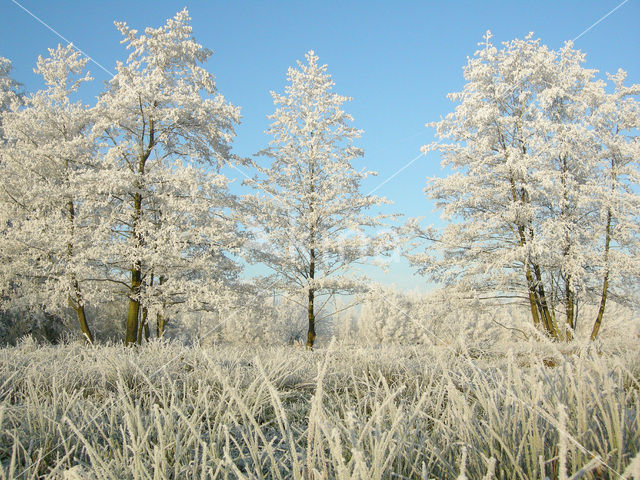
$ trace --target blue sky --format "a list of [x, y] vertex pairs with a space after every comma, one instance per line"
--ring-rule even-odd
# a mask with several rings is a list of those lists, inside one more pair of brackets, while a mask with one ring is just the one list
[[[50, 1], [16, 0], [23, 6], [111, 72], [117, 60], [125, 60], [126, 54], [112, 21], [123, 21], [140, 30], [147, 26], [157, 27], [185, 6], [190, 10], [196, 40], [215, 52], [206, 66], [216, 77], [219, 90], [232, 103], [242, 107], [243, 119], [233, 146], [236, 154], [248, 156], [265, 147], [270, 139], [263, 132], [269, 126], [266, 116], [274, 110], [269, 90], [284, 91], [287, 69], [313, 48], [336, 82], [335, 91], [354, 98], [345, 108], [354, 116], [354, 125], [365, 132], [358, 145], [365, 149], [364, 167], [380, 172], [363, 186], [367, 194], [420, 154], [420, 147], [432, 140], [432, 131], [423, 125], [448, 113], [453, 107], [445, 95], [463, 88], [462, 69], [468, 56], [472, 56], [486, 29], [492, 31], [496, 43], [522, 37], [531, 31], [551, 48], [558, 48], [567, 40], [575, 39], [575, 46], [587, 54], [587, 67], [614, 73], [619, 67], [629, 71], [628, 83], [640, 83], [640, 0], [563, 1], [432, 2], [420, 1], [197, 1]], [[0, 0], [0, 54], [14, 62], [13, 76], [29, 91], [42, 86], [32, 71], [37, 57], [63, 41], [11, 0]], [[375, 191], [395, 203], [385, 211], [426, 217], [425, 223], [438, 223], [438, 215], [422, 194], [426, 177], [440, 174], [439, 159], [435, 153], [417, 160]], [[424, 288], [425, 280], [413, 276], [406, 263], [396, 256], [387, 275], [374, 274], [375, 279], [404, 288]], [[94, 64], [88, 64], [95, 83], [83, 93], [88, 104], [110, 76]]]

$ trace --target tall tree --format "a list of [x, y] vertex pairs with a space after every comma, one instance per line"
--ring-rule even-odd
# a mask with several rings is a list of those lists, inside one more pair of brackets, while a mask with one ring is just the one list
[[385, 199], [360, 193], [362, 181], [373, 172], [355, 170], [351, 163], [363, 155], [363, 151], [352, 144], [362, 133], [349, 125], [353, 118], [342, 110], [342, 105], [350, 99], [332, 92], [333, 83], [325, 65], [319, 65], [317, 56], [311, 51], [305, 55], [307, 63], [298, 62], [298, 68], [289, 68], [284, 95], [272, 92], [276, 110], [270, 117], [272, 123], [267, 133], [273, 136], [270, 147], [261, 153], [272, 160], [269, 166], [257, 166], [259, 174], [249, 182], [260, 192], [246, 199], [254, 221], [264, 235], [261, 247], [253, 252], [252, 260], [266, 265], [273, 270], [278, 286], [295, 299], [304, 294], [308, 319], [307, 347], [312, 348], [316, 338], [316, 321], [332, 296], [355, 291], [363, 286], [362, 279], [350, 273], [350, 267], [365, 260], [385, 247], [385, 238], [365, 238], [366, 228], [380, 226], [382, 218], [365, 215], [365, 209], [383, 203]]
[[640, 143], [637, 132], [640, 127], [640, 84], [625, 86], [626, 72], [620, 70], [614, 75], [608, 75], [614, 86], [614, 91], [610, 93], [603, 92], [597, 99], [598, 107], [590, 122], [598, 148], [599, 169], [591, 185], [590, 194], [596, 199], [595, 208], [600, 221], [593, 237], [597, 240], [592, 257], [592, 266], [597, 272], [593, 289], [598, 306], [592, 329], [591, 340], [595, 340], [600, 330], [608, 298], [611, 294], [620, 301], [634, 292], [621, 290], [622, 285], [632, 286], [640, 275], [640, 266], [637, 260], [640, 256], [640, 229], [638, 225], [640, 214], [640, 199], [637, 188], [640, 183], [640, 172], [637, 165], [640, 154]]
[[83, 82], [91, 79], [83, 73], [87, 61], [70, 45], [49, 50], [49, 58], [39, 57], [35, 71], [43, 77], [46, 88], [24, 98], [24, 105], [4, 115], [3, 122], [7, 141], [2, 150], [3, 174], [0, 197], [5, 211], [9, 212], [9, 225], [3, 237], [3, 268], [5, 275], [21, 293], [19, 297], [30, 305], [44, 305], [49, 310], [60, 314], [68, 305], [75, 311], [80, 328], [88, 341], [93, 342], [85, 307], [86, 296], [82, 288], [85, 279], [90, 278], [88, 254], [97, 237], [92, 207], [91, 188], [86, 176], [95, 173], [96, 163], [92, 140], [88, 134], [91, 126], [88, 108], [78, 102], [72, 102], [71, 97]]
[[[5, 146], [6, 140], [2, 126], [3, 119], [2, 114], [11, 109], [13, 104], [21, 102], [21, 94], [19, 91], [20, 84], [14, 80], [11, 76], [12, 65], [10, 60], [0, 56], [0, 148]], [[8, 208], [0, 208], [0, 241], [4, 241], [8, 232], [8, 228], [11, 224], [10, 220], [11, 214]], [[5, 298], [9, 296], [11, 285], [6, 275], [1, 275], [4, 279], [0, 285], [0, 311], [4, 308]], [[4, 249], [0, 249], [0, 264], [5, 264], [7, 259], [7, 255]], [[0, 150], [0, 168], [2, 168], [3, 162], [3, 155]]]
[[238, 245], [235, 223], [226, 213], [233, 200], [226, 190], [226, 178], [218, 173], [221, 166], [232, 160], [230, 145], [239, 116], [239, 109], [228, 103], [217, 91], [213, 76], [200, 66], [212, 53], [194, 41], [188, 13], [185, 8], [160, 28], [147, 28], [142, 36], [124, 23], [116, 23], [130, 54], [126, 62], [117, 64], [117, 72], [96, 106], [96, 131], [101, 135], [104, 163], [104, 192], [109, 203], [112, 237], [103, 265], [104, 279], [124, 288], [128, 303], [125, 341], [128, 345], [140, 340], [140, 323], [150, 316], [156, 319], [158, 335], [162, 335], [167, 314], [185, 309], [203, 308], [214, 303], [237, 274], [238, 268], [227, 252]]
[[[443, 165], [453, 171], [445, 177], [430, 179], [426, 192], [444, 211], [444, 216], [452, 221], [440, 235], [421, 234], [435, 241], [430, 251], [409, 257], [425, 273], [449, 283], [465, 281], [477, 290], [525, 300], [529, 307], [533, 323], [554, 338], [570, 339], [577, 322], [579, 301], [594, 302], [593, 281], [602, 277], [606, 262], [593, 260], [601, 253], [606, 219], [605, 195], [593, 188], [607, 175], [601, 130], [594, 123], [608, 103], [603, 82], [594, 80], [595, 71], [583, 68], [584, 56], [569, 44], [558, 51], [550, 50], [530, 35], [523, 40], [507, 41], [499, 51], [491, 42], [491, 35], [487, 33], [485, 40], [464, 69], [466, 84], [462, 92], [450, 94], [450, 99], [458, 103], [456, 109], [442, 120], [428, 125], [435, 127], [438, 140], [423, 148], [440, 152]], [[631, 264], [638, 264], [628, 241], [625, 247], [616, 252]], [[625, 141], [615, 132], [615, 140], [637, 150], [637, 143]], [[627, 208], [624, 214], [625, 222], [637, 217], [637, 212]], [[608, 189], [619, 202], [624, 188]], [[633, 175], [626, 175], [627, 189], [635, 182]], [[565, 320], [559, 322], [560, 311]]]

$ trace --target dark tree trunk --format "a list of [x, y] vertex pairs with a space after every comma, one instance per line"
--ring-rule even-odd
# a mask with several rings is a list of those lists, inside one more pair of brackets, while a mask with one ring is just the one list
[[[68, 302], [75, 312], [82, 332], [88, 342], [92, 344], [95, 340], [88, 324], [80, 287], [76, 275], [72, 274], [72, 281], [74, 293], [73, 299], [70, 295], [68, 298]], [[69, 240], [67, 244], [67, 258], [69, 261], [72, 259], [74, 251], [74, 241], [73, 243], [75, 228], [75, 206], [73, 200], [69, 199], [67, 203], [67, 211], [69, 223]]]
[[72, 308], [75, 310], [80, 327], [82, 332], [86, 339], [90, 343], [94, 343], [94, 338], [87, 321], [85, 309], [84, 305], [77, 303], [75, 307], [72, 303]]
[[162, 338], [164, 334], [165, 330], [165, 319], [163, 314], [159, 313], [158, 312], [156, 319], [157, 334], [157, 338]]
[[[131, 268], [131, 279], [130, 292], [125, 339], [125, 345], [131, 345], [136, 343], [138, 338], [138, 330], [140, 311], [140, 295], [142, 284], [142, 265], [140, 260], [136, 259]], [[144, 240], [139, 230], [139, 223], [143, 213], [143, 198], [141, 192], [143, 185], [140, 179], [136, 185], [138, 190], [134, 195], [132, 220], [131, 229], [131, 240], [139, 247], [144, 244]], [[146, 147], [143, 144], [146, 123], [143, 118], [143, 127], [138, 161], [137, 172], [140, 178], [144, 177], [146, 163], [155, 144], [155, 134], [154, 119], [149, 119], [149, 126], [148, 141]]]
[[575, 329], [575, 295], [572, 289], [571, 284], [571, 278], [572, 277], [568, 276], [565, 282], [565, 290], [566, 312], [566, 333], [565, 340], [569, 342], [569, 341], [573, 340], [573, 333]]
[[142, 275], [139, 263], [136, 263], [131, 271], [131, 284], [130, 289], [131, 295], [129, 301], [126, 331], [125, 344], [130, 345], [136, 343], [138, 335], [138, 322], [140, 311], [140, 302], [138, 296], [140, 292], [141, 280]]
[[147, 323], [148, 314], [148, 310], [145, 306], [142, 309], [142, 316], [141, 321], [140, 321], [138, 326], [137, 341], [136, 341], [138, 345], [142, 345], [143, 336], [145, 329], [148, 330]]
[[543, 282], [542, 273], [539, 265], [534, 263], [533, 269], [536, 278], [539, 301], [543, 322], [546, 330], [553, 339], [558, 339], [558, 331], [555, 320], [549, 308]]
[[612, 217], [611, 212], [609, 209], [607, 216], [605, 243], [605, 249], [604, 253], [605, 259], [605, 273], [603, 281], [603, 285], [600, 304], [596, 319], [594, 323], [590, 338], [592, 342], [597, 338], [601, 325], [605, 310], [608, 295], [609, 277], [609, 269], [608, 265], [611, 236], [611, 225]]
[[[312, 286], [308, 293], [308, 331], [306, 347], [310, 350], [312, 349], [316, 338], [315, 323], [314, 300], [314, 296], [315, 292]], [[311, 281], [313, 281], [315, 273], [315, 252], [314, 248], [310, 248], [310, 265], [309, 276]]]

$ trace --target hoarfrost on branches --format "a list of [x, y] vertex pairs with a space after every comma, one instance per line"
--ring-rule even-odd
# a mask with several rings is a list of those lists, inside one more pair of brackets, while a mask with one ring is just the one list
[[350, 99], [332, 92], [333, 83], [326, 66], [318, 64], [318, 57], [311, 51], [306, 54], [306, 63], [298, 62], [298, 68], [289, 68], [287, 76], [289, 82], [284, 95], [272, 92], [276, 111], [268, 117], [273, 121], [267, 133], [273, 136], [270, 147], [261, 153], [272, 160], [268, 167], [256, 165], [259, 175], [247, 182], [260, 192], [246, 198], [247, 206], [264, 242], [252, 251], [251, 261], [264, 263], [273, 270], [278, 281], [277, 285], [293, 298], [302, 293], [306, 296], [309, 325], [307, 347], [312, 348], [316, 336], [315, 325], [331, 298], [337, 294], [350, 293], [363, 288], [365, 280], [354, 275], [349, 268], [390, 247], [389, 236], [366, 237], [366, 229], [382, 226], [382, 216], [368, 216], [365, 212], [368, 208], [385, 203], [384, 198], [361, 194], [361, 182], [373, 172], [355, 169], [351, 163], [363, 155], [363, 151], [352, 144], [362, 133], [350, 125], [352, 118], [341, 106]]
[[426, 191], [450, 221], [440, 235], [420, 230], [416, 223], [410, 225], [417, 234], [434, 242], [427, 253], [409, 256], [415, 265], [434, 279], [450, 284], [463, 280], [470, 283], [477, 292], [491, 292], [504, 298], [520, 299], [529, 305], [533, 323], [555, 338], [571, 338], [580, 316], [580, 306], [588, 303], [601, 305], [596, 318], [586, 318], [594, 324], [592, 338], [596, 337], [608, 296], [623, 293], [624, 284], [638, 275], [638, 226], [639, 206], [637, 161], [640, 145], [631, 135], [640, 125], [638, 96], [640, 86], [623, 87], [624, 71], [610, 77], [616, 90], [609, 94], [603, 81], [593, 79], [596, 71], [583, 68], [584, 55], [567, 43], [560, 51], [550, 50], [530, 35], [523, 40], [507, 41], [499, 51], [486, 33], [485, 41], [464, 69], [465, 89], [448, 97], [459, 105], [442, 120], [427, 125], [436, 128], [437, 141], [423, 149], [438, 151], [451, 173], [444, 177], [430, 179]]
[[102, 265], [104, 277], [129, 298], [127, 320], [126, 343], [140, 341], [141, 329], [153, 318], [156, 322], [158, 335], [162, 336], [167, 316], [195, 309], [212, 309], [229, 299], [229, 287], [235, 280], [240, 269], [228, 253], [239, 246], [239, 236], [231, 210], [236, 202], [227, 189], [227, 180], [219, 171], [222, 166], [233, 160], [230, 148], [235, 126], [239, 121], [239, 109], [226, 101], [216, 88], [213, 76], [200, 66], [212, 53], [193, 40], [189, 14], [184, 9], [160, 28], [146, 28], [143, 35], [121, 22], [116, 24], [130, 53], [126, 63], [117, 63], [117, 72], [95, 108], [95, 132], [101, 136], [103, 159], [103, 185], [112, 233]]
[[71, 45], [49, 50], [49, 57], [39, 57], [35, 71], [43, 77], [47, 88], [24, 97], [24, 106], [14, 101], [11, 110], [2, 116], [7, 141], [2, 148], [3, 173], [0, 190], [2, 209], [9, 216], [2, 237], [2, 258], [0, 270], [4, 284], [14, 290], [11, 300], [23, 302], [25, 307], [42, 304], [49, 312], [60, 313], [69, 305], [76, 313], [81, 329], [89, 341], [93, 341], [85, 310], [85, 301], [100, 298], [99, 291], [88, 289], [86, 280], [91, 277], [92, 258], [99, 255], [100, 226], [96, 218], [93, 176], [98, 168], [96, 154], [90, 134], [91, 120], [87, 107], [70, 99], [82, 83], [92, 79], [82, 73], [87, 62]]

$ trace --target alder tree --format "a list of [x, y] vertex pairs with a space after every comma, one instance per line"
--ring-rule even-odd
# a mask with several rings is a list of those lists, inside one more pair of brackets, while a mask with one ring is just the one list
[[186, 8], [159, 28], [146, 28], [142, 35], [124, 23], [116, 23], [130, 54], [126, 62], [117, 64], [117, 72], [95, 107], [95, 131], [100, 137], [103, 160], [103, 191], [112, 235], [101, 263], [103, 280], [112, 284], [128, 298], [126, 343], [139, 342], [151, 318], [155, 319], [158, 337], [163, 334], [167, 316], [189, 310], [212, 309], [227, 297], [240, 269], [231, 253], [241, 244], [236, 221], [230, 212], [236, 202], [227, 189], [227, 178], [219, 172], [221, 167], [234, 160], [230, 146], [239, 117], [239, 109], [228, 102], [217, 90], [213, 76], [201, 66], [212, 53], [194, 40]]
[[47, 311], [60, 315], [69, 305], [76, 314], [80, 328], [88, 341], [94, 342], [85, 307], [86, 298], [95, 299], [101, 295], [97, 289], [86, 289], [91, 273], [92, 258], [96, 257], [100, 226], [96, 218], [94, 186], [90, 179], [95, 176], [98, 162], [90, 133], [91, 123], [89, 110], [84, 104], [70, 100], [82, 83], [92, 79], [83, 72], [87, 60], [70, 44], [49, 50], [49, 57], [39, 57], [35, 71], [43, 77], [46, 88], [24, 97], [23, 102], [12, 102], [14, 107], [4, 114], [2, 120], [6, 141], [1, 147], [3, 175], [0, 181], [0, 203], [7, 218], [2, 236], [1, 271], [4, 285], [11, 285], [13, 302], [23, 302], [25, 309], [41, 304]]
[[422, 149], [441, 153], [442, 165], [449, 170], [447, 176], [430, 179], [425, 192], [443, 211], [443, 217], [450, 222], [441, 232], [421, 228], [415, 220], [409, 226], [417, 236], [430, 241], [427, 251], [408, 256], [421, 272], [445, 284], [464, 283], [485, 298], [520, 299], [528, 305], [534, 325], [556, 339], [571, 339], [585, 305], [600, 305], [595, 321], [593, 339], [597, 334], [609, 294], [621, 294], [627, 282], [638, 275], [638, 219], [639, 207], [637, 162], [640, 145], [633, 134], [640, 124], [637, 86], [623, 87], [624, 71], [611, 78], [616, 92], [611, 93], [604, 81], [595, 79], [596, 71], [582, 67], [586, 57], [569, 43], [555, 52], [531, 37], [505, 42], [501, 49], [493, 46], [490, 33], [463, 70], [466, 83], [462, 91], [448, 95], [458, 106], [442, 120], [427, 125], [436, 128], [436, 141]]
[[257, 231], [259, 248], [252, 249], [250, 261], [263, 263], [274, 272], [272, 287], [285, 291], [290, 301], [305, 297], [308, 320], [307, 347], [312, 348], [316, 338], [316, 324], [335, 295], [352, 293], [365, 287], [366, 279], [352, 270], [354, 266], [390, 248], [389, 235], [371, 235], [372, 230], [383, 225], [383, 217], [367, 215], [366, 209], [386, 202], [383, 198], [361, 193], [363, 179], [375, 172], [354, 169], [353, 162], [363, 156], [363, 151], [352, 144], [362, 133], [351, 125], [352, 117], [341, 108], [350, 99], [332, 91], [334, 84], [326, 66], [318, 64], [318, 57], [311, 51], [305, 55], [306, 63], [298, 62], [297, 68], [289, 67], [284, 95], [271, 92], [277, 110], [268, 117], [273, 121], [267, 133], [273, 137], [269, 148], [260, 153], [271, 160], [269, 165], [256, 165], [258, 175], [247, 182], [259, 192], [246, 198], [246, 207]]

